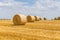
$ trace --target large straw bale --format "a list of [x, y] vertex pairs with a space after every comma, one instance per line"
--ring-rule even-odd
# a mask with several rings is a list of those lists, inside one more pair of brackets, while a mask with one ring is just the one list
[[13, 23], [16, 25], [22, 25], [26, 24], [27, 20], [25, 15], [19, 14], [15, 14], [17, 15], [14, 15], [13, 19]]
[[44, 20], [47, 20], [46, 16], [45, 18], [44, 16]]
[[27, 22], [34, 22], [35, 21], [35, 17], [30, 15], [28, 15], [27, 18]]
[[39, 21], [40, 19], [40, 17], [39, 16], [35, 16], [35, 21]]

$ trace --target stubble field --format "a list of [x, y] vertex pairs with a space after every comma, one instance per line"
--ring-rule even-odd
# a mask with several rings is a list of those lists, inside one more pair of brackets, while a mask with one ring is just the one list
[[60, 40], [60, 20], [46, 20], [44, 21], [45, 20], [38, 21], [34, 21], [36, 22], [32, 23], [34, 22], [26, 23], [26, 25], [14, 25], [12, 20], [0, 20], [0, 40]]

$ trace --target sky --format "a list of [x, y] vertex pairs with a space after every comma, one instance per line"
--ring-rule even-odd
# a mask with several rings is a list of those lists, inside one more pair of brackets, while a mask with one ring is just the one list
[[31, 15], [36, 16], [34, 15], [39, 16], [43, 18], [45, 17], [49, 19], [53, 19], [52, 18], [60, 16], [60, 0], [0, 0], [0, 19], [12, 19], [15, 14], [22, 14], [27, 15]]

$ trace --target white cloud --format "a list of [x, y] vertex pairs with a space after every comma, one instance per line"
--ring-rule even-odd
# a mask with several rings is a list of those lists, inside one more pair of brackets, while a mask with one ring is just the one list
[[6, 3], [0, 2], [0, 6], [11, 6], [13, 4], [9, 3]]
[[[60, 2], [58, 2], [51, 0], [37, 0], [33, 6], [30, 6], [26, 7], [25, 11], [27, 11], [27, 13], [30, 13], [32, 15], [39, 15], [43, 17], [52, 18], [57, 17], [55, 16], [59, 16], [60, 10], [59, 12], [60, 8]], [[27, 8], [29, 10], [26, 10]]]
[[26, 2], [17, 2], [13, 0], [5, 0], [2, 2], [0, 2], [0, 6], [15, 6], [20, 5], [29, 4]]
[[[0, 2], [0, 6], [7, 6], [6, 8], [2, 9], [2, 11], [4, 11], [4, 12], [0, 12], [4, 14], [5, 13], [6, 16], [8, 14], [9, 16], [11, 15], [11, 16], [17, 13], [23, 13], [23, 14], [28, 15], [30, 14], [30, 15], [38, 15], [43, 17], [51, 18], [56, 16], [59, 16], [59, 13], [60, 13], [59, 9], [60, 10], [60, 2], [57, 2], [52, 0], [38, 0], [32, 6], [29, 6], [24, 4], [28, 4], [28, 2], [17, 2], [13, 0], [8, 0], [4, 2]], [[5, 9], [8, 10], [5, 12]], [[8, 6], [10, 6], [8, 7]], [[7, 11], [9, 11], [7, 12]], [[11, 14], [9, 15], [9, 14]], [[1, 9], [0, 10], [1, 10]]]

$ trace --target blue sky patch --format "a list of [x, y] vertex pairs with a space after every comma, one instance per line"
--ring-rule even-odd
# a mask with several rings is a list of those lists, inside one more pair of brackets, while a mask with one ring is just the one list
[[24, 5], [32, 5], [37, 1], [35, 0], [16, 0], [14, 1], [21, 2], [26, 2], [29, 3]]

